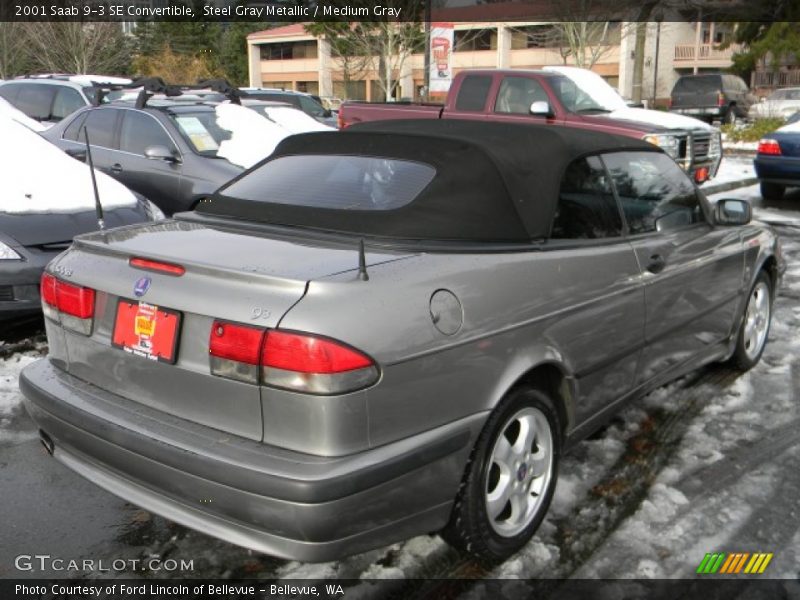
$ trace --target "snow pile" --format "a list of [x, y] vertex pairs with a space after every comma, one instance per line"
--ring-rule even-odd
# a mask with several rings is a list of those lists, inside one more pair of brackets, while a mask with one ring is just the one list
[[544, 70], [558, 73], [570, 79], [579, 89], [590, 97], [601, 106], [610, 111], [608, 116], [612, 118], [654, 125], [670, 129], [713, 129], [710, 125], [694, 118], [678, 114], [661, 111], [629, 107], [615, 89], [611, 86], [599, 75], [589, 70], [575, 67], [557, 66], [545, 66]]
[[[0, 212], [15, 214], [34, 213], [65, 213], [80, 212], [94, 209], [95, 203], [90, 171], [87, 165], [70, 157], [57, 147], [14, 120], [0, 117], [0, 137], [4, 142], [0, 147], [0, 162], [3, 166], [5, 175], [2, 195], [0, 195]], [[103, 207], [109, 209], [137, 205], [136, 197], [123, 185], [105, 174], [96, 171], [98, 189]]]
[[616, 90], [612, 87], [599, 75], [589, 70], [575, 67], [559, 66], [545, 66], [544, 70], [558, 73], [570, 79], [581, 90], [606, 109], [612, 111], [625, 109], [627, 106], [625, 102]]
[[335, 129], [327, 126], [317, 121], [303, 112], [299, 110], [289, 107], [282, 107], [266, 106], [258, 109], [259, 113], [262, 109], [267, 117], [285, 129], [292, 134], [302, 133], [314, 131], [335, 131]]
[[796, 121], [796, 122], [785, 125], [777, 129], [776, 132], [787, 133], [796, 133], [800, 132], [800, 121]]
[[0, 359], [0, 440], [18, 440], [36, 436], [25, 435], [14, 424], [15, 416], [22, 411], [21, 403], [22, 399], [18, 382], [20, 372], [23, 368], [41, 357], [39, 352], [32, 351], [14, 355], [7, 359]]
[[10, 119], [23, 125], [32, 131], [39, 132], [46, 130], [47, 128], [36, 120], [32, 119], [2, 98], [0, 98], [0, 120]]
[[224, 158], [233, 164], [248, 168], [270, 155], [274, 150], [278, 143], [290, 134], [288, 130], [275, 123], [268, 120], [254, 111], [239, 105], [225, 103], [218, 105], [215, 109], [217, 117], [217, 125], [223, 129], [231, 132], [231, 138], [220, 143], [217, 156]]

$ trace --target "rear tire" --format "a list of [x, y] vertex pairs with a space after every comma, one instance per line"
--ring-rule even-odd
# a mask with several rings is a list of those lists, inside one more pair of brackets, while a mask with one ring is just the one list
[[731, 365], [742, 371], [747, 371], [758, 363], [763, 353], [767, 341], [770, 328], [772, 312], [772, 285], [769, 276], [762, 270], [758, 275], [748, 295], [747, 306], [737, 336], [735, 351], [731, 358]]
[[470, 457], [449, 523], [441, 533], [446, 542], [484, 564], [492, 565], [504, 560], [516, 552], [528, 542], [544, 519], [555, 489], [561, 442], [560, 427], [556, 410], [547, 395], [533, 388], [518, 388], [510, 391], [489, 417]]
[[761, 194], [764, 199], [769, 200], [777, 201], [783, 198], [785, 191], [785, 186], [778, 184], [766, 182], [762, 182], [760, 185]]
[[726, 124], [735, 125], [738, 119], [735, 106], [729, 106], [724, 118], [724, 121]]

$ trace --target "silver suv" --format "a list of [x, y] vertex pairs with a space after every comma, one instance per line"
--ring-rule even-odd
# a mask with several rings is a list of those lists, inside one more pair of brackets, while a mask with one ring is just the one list
[[97, 91], [92, 87], [92, 83], [127, 83], [131, 81], [124, 78], [96, 75], [71, 75], [49, 74], [50, 75], [29, 76], [0, 83], [0, 96], [31, 118], [44, 123], [54, 124], [60, 121], [68, 115], [85, 106], [92, 105]]

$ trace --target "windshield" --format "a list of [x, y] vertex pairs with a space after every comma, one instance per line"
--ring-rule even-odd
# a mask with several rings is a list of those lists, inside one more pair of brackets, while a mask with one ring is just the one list
[[220, 104], [213, 110], [203, 110], [174, 113], [170, 115], [181, 134], [198, 155], [215, 158], [223, 158], [236, 165], [248, 168], [271, 154], [277, 144], [291, 132], [273, 121], [266, 119], [248, 108], [232, 104]]
[[626, 104], [617, 91], [598, 75], [588, 70], [573, 68], [556, 71], [557, 68], [546, 68], [557, 72], [559, 75], [550, 79], [551, 86], [561, 102], [568, 111], [581, 113], [600, 112], [611, 112], [625, 108]]

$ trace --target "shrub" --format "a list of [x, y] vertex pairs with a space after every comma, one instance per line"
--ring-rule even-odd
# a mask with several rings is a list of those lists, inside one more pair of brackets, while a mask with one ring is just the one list
[[780, 118], [771, 117], [769, 118], [757, 119], [753, 123], [742, 126], [727, 124], [722, 126], [721, 130], [726, 136], [728, 141], [735, 142], [757, 142], [765, 135], [774, 131], [786, 123]]

